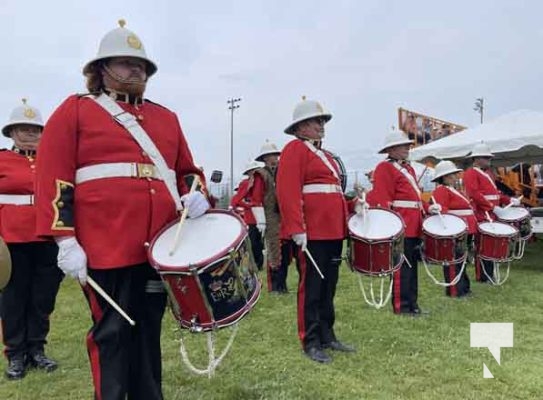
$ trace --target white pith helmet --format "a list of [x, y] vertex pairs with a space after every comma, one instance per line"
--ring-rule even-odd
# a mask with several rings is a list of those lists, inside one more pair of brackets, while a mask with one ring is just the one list
[[314, 100], [307, 100], [304, 95], [301, 102], [297, 104], [293, 112], [293, 116], [292, 121], [288, 127], [283, 131], [288, 134], [293, 134], [294, 128], [298, 123], [312, 118], [323, 118], [327, 123], [332, 117], [332, 115], [324, 110], [324, 109], [320, 103]]
[[257, 161], [263, 161], [263, 159], [266, 155], [275, 154], [279, 155], [281, 152], [277, 147], [276, 145], [266, 140], [265, 144], [261, 147], [260, 152], [260, 154], [254, 159]]
[[108, 32], [101, 40], [98, 51], [97, 56], [86, 64], [83, 69], [84, 75], [90, 72], [90, 67], [98, 61], [114, 57], [133, 57], [141, 59], [147, 62], [147, 74], [150, 78], [157, 70], [157, 65], [147, 57], [144, 46], [136, 34], [124, 27], [126, 23], [124, 19], [118, 20], [119, 27]]
[[383, 146], [378, 153], [386, 153], [389, 148], [401, 145], [410, 144], [415, 143], [405, 135], [401, 131], [393, 130], [385, 136], [385, 141]]
[[23, 104], [13, 109], [8, 122], [2, 129], [3, 136], [9, 137], [9, 131], [11, 127], [20, 124], [24, 124], [38, 126], [42, 128], [44, 127], [44, 125], [40, 111], [38, 109], [27, 104], [27, 100], [23, 98], [22, 101]]
[[455, 165], [452, 161], [445, 160], [438, 163], [435, 168], [434, 172], [435, 174], [433, 179], [431, 180], [434, 182], [440, 178], [455, 173], [463, 171]]
[[246, 167], [243, 172], [244, 175], [248, 174], [248, 172], [261, 168], [262, 168], [266, 165], [265, 164], [259, 161], [253, 160], [246, 165]]
[[491, 153], [490, 147], [485, 143], [483, 142], [479, 142], [481, 143], [476, 144], [473, 149], [472, 151], [466, 158], [486, 157], [490, 157], [491, 158], [495, 156]]

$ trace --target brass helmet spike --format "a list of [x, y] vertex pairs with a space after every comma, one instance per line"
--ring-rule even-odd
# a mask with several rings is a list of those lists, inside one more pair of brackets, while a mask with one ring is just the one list
[[307, 98], [304, 94], [302, 97], [302, 101], [305, 101]]
[[125, 28], [124, 27], [126, 24], [126, 20], [122, 19], [120, 19], [119, 18], [118, 23], [121, 28]]
[[23, 98], [21, 99], [23, 104], [26, 105], [27, 103], [27, 99], [25, 98]]

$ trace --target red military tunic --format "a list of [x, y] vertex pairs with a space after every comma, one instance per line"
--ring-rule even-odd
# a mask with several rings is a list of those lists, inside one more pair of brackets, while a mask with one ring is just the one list
[[478, 168], [474, 167], [466, 170], [464, 173], [463, 178], [464, 187], [467, 194], [473, 203], [476, 217], [478, 222], [486, 220], [486, 211], [493, 219], [495, 217], [492, 211], [495, 206], [504, 205], [510, 203], [510, 198], [499, 191], [496, 186], [494, 181], [494, 177]]
[[251, 200], [251, 190], [253, 186], [250, 178], [242, 180], [239, 184], [238, 189], [236, 193], [232, 198], [230, 204], [235, 210], [241, 209], [240, 214], [242, 215], [243, 219], [247, 225], [253, 225], [257, 223], [251, 209], [254, 206]]
[[[0, 195], [34, 195], [34, 182], [36, 167], [34, 158], [29, 156], [28, 157], [15, 151], [3, 149], [0, 152]], [[27, 205], [3, 204], [0, 200], [0, 236], [8, 243], [22, 243], [40, 241], [44, 240], [36, 236], [36, 208], [32, 205]]]
[[[65, 100], [55, 111], [45, 126], [37, 161], [38, 169], [36, 182], [37, 232], [42, 237], [75, 235], [87, 254], [89, 266], [96, 269], [107, 269], [137, 264], [147, 261], [145, 244], [150, 242], [160, 229], [177, 216], [175, 205], [163, 181], [147, 178], [115, 177], [98, 179], [75, 184], [76, 169], [103, 163], [153, 163], [128, 132], [120, 125], [91, 98], [74, 95]], [[164, 158], [169, 168], [175, 170], [179, 194], [187, 193], [187, 188], [183, 178], [186, 174], [199, 174], [201, 182], [205, 182], [204, 176], [194, 163], [176, 114], [159, 105], [146, 101], [139, 106], [118, 102], [124, 110], [135, 115]]]
[[468, 228], [468, 234], [475, 234], [477, 231], [477, 222], [470, 200], [456, 189], [444, 185], [440, 185], [433, 191], [432, 195], [438, 204], [440, 204], [442, 208], [442, 213], [450, 213], [461, 217], [465, 222]]
[[[382, 162], [377, 165], [373, 173], [373, 188], [368, 194], [367, 201], [372, 206], [378, 206], [392, 209], [400, 214], [406, 226], [405, 237], [410, 238], [416, 238], [421, 236], [422, 232], [422, 223], [423, 211], [428, 205], [422, 202], [419, 189], [414, 187], [416, 185], [416, 174], [412, 166], [407, 163], [401, 166], [412, 176], [414, 183], [410, 183], [410, 181], [395, 165], [398, 161], [388, 160]], [[418, 203], [418, 208], [404, 207], [393, 203], [399, 201], [404, 201]]]
[[[276, 192], [281, 214], [281, 238], [289, 238], [294, 234], [307, 232], [308, 240], [336, 240], [346, 238], [347, 205], [342, 191], [326, 193], [303, 193], [304, 185], [317, 184], [340, 186], [340, 181], [318, 156], [310, 150], [302, 140], [296, 139], [287, 144], [282, 151], [278, 166]], [[324, 152], [326, 158], [339, 177], [339, 171], [333, 159]]]

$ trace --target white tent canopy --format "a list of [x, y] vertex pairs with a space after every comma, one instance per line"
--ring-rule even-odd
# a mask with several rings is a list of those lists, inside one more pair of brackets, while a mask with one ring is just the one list
[[475, 144], [483, 141], [488, 145], [495, 156], [493, 160], [493, 165], [500, 165], [504, 166], [511, 165], [521, 162], [528, 162], [543, 163], [543, 112], [520, 110], [506, 114], [486, 123], [449, 136], [411, 150], [410, 155], [410, 160], [423, 161], [430, 159], [447, 159], [451, 160], [464, 158], [469, 155]]

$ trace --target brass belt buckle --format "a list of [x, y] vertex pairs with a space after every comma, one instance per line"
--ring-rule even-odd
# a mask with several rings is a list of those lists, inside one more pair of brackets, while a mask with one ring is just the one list
[[154, 166], [149, 164], [142, 164], [138, 163], [137, 166], [137, 171], [138, 177], [143, 178], [154, 178], [155, 174], [154, 173]]

